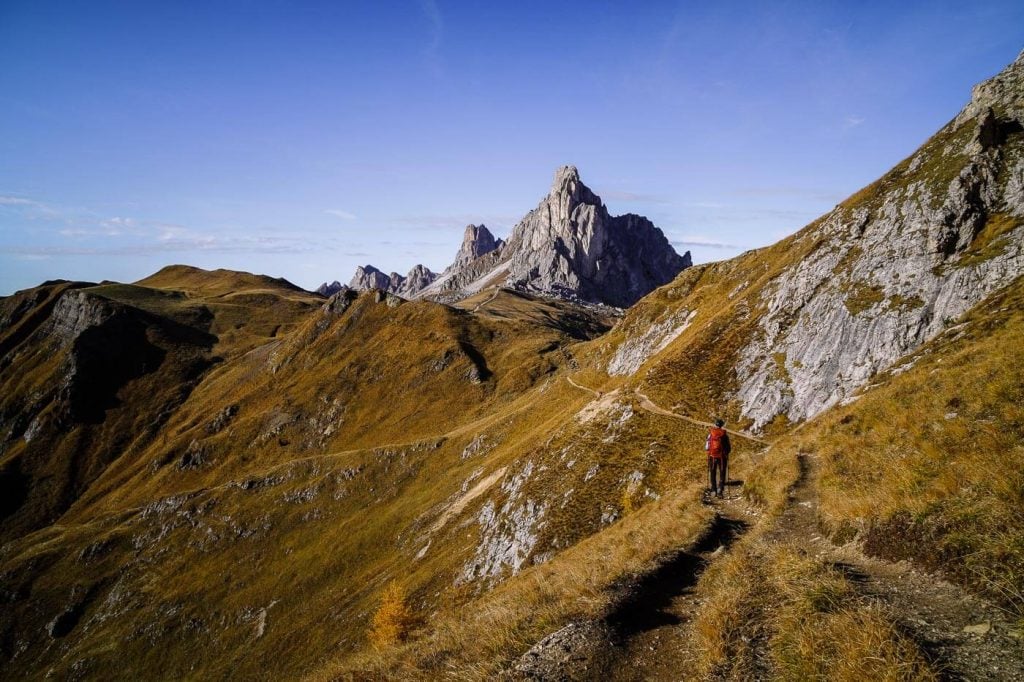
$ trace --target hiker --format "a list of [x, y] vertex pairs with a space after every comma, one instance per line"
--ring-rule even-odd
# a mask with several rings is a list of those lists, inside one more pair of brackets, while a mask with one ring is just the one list
[[719, 498], [723, 498], [727, 478], [728, 458], [731, 451], [731, 444], [722, 419], [717, 419], [708, 434], [705, 445], [705, 449], [708, 454], [708, 463], [711, 492]]

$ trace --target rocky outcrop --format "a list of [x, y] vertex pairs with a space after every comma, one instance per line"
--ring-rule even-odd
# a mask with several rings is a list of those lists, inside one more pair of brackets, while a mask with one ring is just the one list
[[[371, 265], [358, 266], [349, 284], [349, 288], [359, 291], [378, 289], [386, 291], [391, 291], [396, 284], [392, 282], [390, 277]], [[397, 285], [401, 285], [400, 281]]]
[[[689, 252], [679, 257], [662, 232], [646, 218], [636, 215], [611, 216], [599, 197], [583, 184], [575, 167], [566, 165], [557, 171], [550, 194], [515, 227], [508, 242], [495, 237], [485, 225], [468, 225], [452, 264], [439, 276], [419, 264], [405, 277], [392, 272], [389, 276], [371, 265], [359, 266], [349, 285], [354, 290], [378, 289], [409, 298], [427, 298], [451, 303], [496, 285], [567, 299], [625, 308], [654, 289], [672, 280], [681, 270], [692, 265]], [[325, 295], [333, 293], [323, 285], [319, 291]]]
[[406, 276], [402, 276], [395, 272], [386, 275], [372, 265], [358, 267], [348, 287], [354, 291], [380, 290], [407, 298], [412, 298], [435, 281], [437, 275], [421, 264], [417, 264]]
[[[84, 288], [65, 288], [50, 307], [43, 301], [26, 315], [43, 314], [44, 321], [7, 353], [16, 356], [18, 373], [0, 374], [0, 454], [15, 453], [15, 461], [0, 468], [0, 488], [10, 495], [0, 509], [4, 521], [0, 539], [16, 537], [56, 518], [133, 442], [142, 443], [154, 436], [169, 412], [186, 399], [200, 377], [214, 362], [209, 353], [218, 339], [201, 329], [110, 299]], [[24, 375], [38, 382], [30, 392], [24, 389]]]
[[329, 297], [341, 291], [347, 287], [338, 281], [330, 283], [325, 282], [318, 287], [315, 292], [325, 297]]
[[[792, 421], [806, 419], [847, 398], [875, 375], [935, 336], [971, 307], [1024, 273], [1024, 137], [1019, 124], [1024, 98], [1024, 58], [1019, 57], [1006, 71], [974, 89], [974, 97], [957, 118], [930, 141], [907, 164], [892, 171], [863, 202], [838, 207], [800, 239], [820, 240], [829, 247], [817, 249], [767, 290], [762, 299], [767, 311], [760, 324], [762, 335], [745, 349], [738, 371], [740, 387], [736, 395], [758, 427], [781, 413]], [[784, 372], [776, 367], [783, 357]]]
[[[735, 356], [721, 362], [735, 372], [736, 386], [722, 401], [733, 400], [757, 430], [783, 415], [792, 423], [808, 419], [832, 406], [851, 399], [878, 374], [948, 328], [961, 315], [1024, 273], [1024, 130], [1020, 125], [1024, 102], [1024, 56], [999, 75], [974, 89], [974, 97], [961, 113], [909, 159], [788, 240], [765, 251], [712, 267], [715, 275], [737, 280], [727, 299], [716, 293], [714, 309], [697, 308], [695, 325], [720, 325], [737, 339]], [[633, 326], [606, 366], [610, 374], [632, 374], [681, 327], [690, 303], [685, 303]], [[704, 349], [686, 350], [686, 341], [667, 350], [677, 358], [711, 352]], [[693, 344], [714, 343], [715, 327], [707, 326]], [[712, 320], [723, 307], [733, 310], [728, 324]], [[677, 283], [680, 291], [694, 284]]]
[[408, 274], [403, 280], [401, 285], [397, 290], [397, 294], [405, 298], [412, 298], [435, 281], [438, 275], [422, 264], [418, 264], [412, 268]]
[[482, 256], [499, 249], [504, 245], [503, 241], [494, 237], [487, 227], [481, 224], [480, 226], [469, 224], [465, 230], [463, 240], [452, 267], [460, 267], [473, 261]]
[[654, 289], [670, 281], [691, 263], [689, 255], [679, 256], [659, 229], [645, 218], [634, 214], [612, 217], [597, 195], [583, 184], [575, 166], [565, 166], [558, 170], [548, 196], [515, 227], [505, 249], [509, 255], [507, 282], [513, 286], [622, 307], [628, 306]]
[[574, 300], [626, 307], [656, 288], [671, 281], [679, 272], [691, 264], [689, 253], [679, 256], [659, 229], [644, 217], [632, 214], [612, 217], [599, 197], [583, 184], [575, 166], [564, 166], [557, 171], [551, 190], [545, 199], [516, 225], [507, 243], [491, 242], [489, 231], [482, 237], [488, 250], [474, 258], [472, 246], [480, 243], [481, 229], [470, 225], [455, 262], [434, 284], [420, 295], [445, 300], [458, 300], [488, 287], [497, 285]]

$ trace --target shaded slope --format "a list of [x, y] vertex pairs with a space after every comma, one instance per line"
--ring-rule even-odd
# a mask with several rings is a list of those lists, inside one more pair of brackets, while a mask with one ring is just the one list
[[[744, 486], [750, 501], [783, 508], [797, 453], [831, 434], [817, 430], [892, 364], [954, 324], [955, 318], [1018, 277], [1021, 270], [1021, 132], [1015, 127], [1018, 62], [910, 160], [792, 238], [725, 263], [692, 268], [641, 301], [606, 335], [578, 343], [603, 329], [602, 315], [500, 290], [482, 293], [459, 309], [372, 292], [341, 292], [325, 302], [256, 276], [173, 268], [134, 287], [108, 287], [96, 305], [217, 337], [206, 352], [224, 357], [174, 408], [159, 413], [159, 436], [120, 452], [58, 521], [5, 544], [0, 552], [5, 608], [0, 615], [0, 653], [6, 675], [163, 674], [173, 677], [294, 676], [322, 668], [323, 676], [486, 677], [497, 673], [544, 635], [570, 622], [605, 617], [624, 578], [656, 572], [663, 558], [693, 549], [715, 515], [700, 502], [705, 473], [702, 422], [719, 415], [782, 438]], [[786, 620], [767, 622], [723, 598], [725, 630], [709, 611], [707, 636], [725, 633], [718, 651], [749, 651], [754, 663], [829, 673], [832, 659], [799, 655], [861, 630], [889, 644], [884, 662], [928, 673], [917, 649], [860, 601], [849, 581], [790, 550], [774, 550], [703, 574], [736, 586], [747, 567], [767, 589], [764, 614], [779, 606]], [[947, 557], [969, 549], [997, 568], [984, 582], [1015, 586], [1016, 548], [1005, 556], [954, 531], [997, 537], [1001, 523], [1016, 531], [1017, 518], [1004, 508], [1015, 492], [987, 483], [976, 460], [952, 487], [925, 457], [908, 480], [891, 471], [888, 478], [932, 503], [923, 509], [843, 458], [859, 444], [854, 438], [830, 456], [841, 484], [880, 490], [887, 496], [850, 495], [857, 512], [822, 494], [822, 511], [838, 538], [901, 522], [900, 513], [925, 516], [925, 537]], [[400, 584], [421, 624], [408, 641], [377, 652], [368, 647], [366, 632], [390, 583]], [[1003, 389], [975, 415], [980, 424], [1017, 392], [1004, 363], [981, 363]], [[54, 385], [41, 355], [38, 373], [27, 364], [3, 378], [32, 387]], [[749, 468], [761, 446], [737, 438], [736, 465]], [[20, 486], [21, 469], [4, 469], [4, 485]], [[880, 640], [849, 638], [860, 656]], [[868, 463], [882, 464], [887, 448], [877, 443]], [[829, 650], [841, 670], [857, 658]], [[1017, 417], [1007, 408], [1003, 427], [1015, 435]], [[808, 631], [795, 627], [805, 617], [821, 627]], [[1014, 448], [986, 431], [986, 442]]]
[[[296, 323], [293, 330], [252, 347], [254, 334], [216, 347], [231, 351], [161, 423], [160, 437], [125, 453], [103, 471], [59, 522], [6, 545], [0, 563], [8, 602], [0, 626], [3, 657], [17, 670], [100, 671], [115, 665], [103, 643], [118, 642], [118, 650], [133, 661], [126, 674], [157, 669], [215, 677], [273, 670], [297, 673], [312, 664], [309, 653], [359, 648], [372, 602], [387, 575], [403, 575], [412, 561], [415, 591], [430, 603], [459, 597], [458, 580], [479, 548], [459, 527], [484, 501], [465, 497], [465, 490], [490, 477], [481, 491], [492, 495], [522, 473], [518, 467], [502, 479], [503, 466], [551, 438], [547, 427], [566, 422], [586, 399], [546, 378], [570, 358], [563, 345], [602, 328], [600, 320], [572, 307], [542, 303], [531, 313], [529, 298], [517, 298], [515, 315], [482, 316], [428, 302], [408, 303], [373, 291], [362, 296], [339, 295]], [[145, 288], [108, 285], [104, 292], [165, 312], [164, 324], [190, 315], [178, 308], [200, 302], [211, 311], [210, 328], [223, 310], [214, 299]], [[493, 579], [511, 567], [499, 559], [487, 569]], [[345, 625], [325, 630], [321, 624], [338, 619]]]

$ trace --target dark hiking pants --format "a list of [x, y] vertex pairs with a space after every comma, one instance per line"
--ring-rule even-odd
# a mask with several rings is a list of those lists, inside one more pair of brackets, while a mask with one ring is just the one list
[[719, 458], [712, 457], [708, 457], [709, 474], [711, 490], [715, 493], [720, 494], [724, 494], [727, 477], [728, 457], [724, 456]]

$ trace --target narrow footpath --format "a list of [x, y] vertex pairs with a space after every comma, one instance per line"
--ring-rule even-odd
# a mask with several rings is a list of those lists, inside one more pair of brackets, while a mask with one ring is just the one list
[[[836, 547], [822, 534], [818, 519], [818, 466], [814, 455], [799, 455], [800, 476], [789, 492], [784, 513], [774, 521], [759, 521], [758, 514], [742, 497], [740, 480], [731, 481], [726, 500], [704, 500], [715, 507], [715, 518], [695, 547], [667, 556], [657, 567], [624, 586], [611, 611], [602, 621], [573, 623], [544, 638], [516, 663], [509, 679], [554, 680], [681, 680], [692, 667], [692, 621], [700, 606], [693, 592], [707, 568], [728, 554], [730, 546], [758, 522], [773, 523], [764, 536], [765, 542], [794, 544], [815, 559], [841, 570], [866, 600], [878, 604], [906, 635], [916, 641], [943, 680], [1002, 680], [1024, 682], [1024, 647], [1018, 624], [994, 605], [936, 576], [924, 572], [905, 562], [890, 562], [866, 556], [855, 542]], [[772, 667], [766, 643], [761, 643], [754, 679], [771, 679]], [[641, 393], [637, 395], [645, 411], [701, 424], [705, 423], [661, 408]], [[574, 386], [601, 398], [603, 394], [566, 379]], [[764, 443], [748, 434], [737, 435]], [[735, 473], [744, 476], [743, 466]]]

